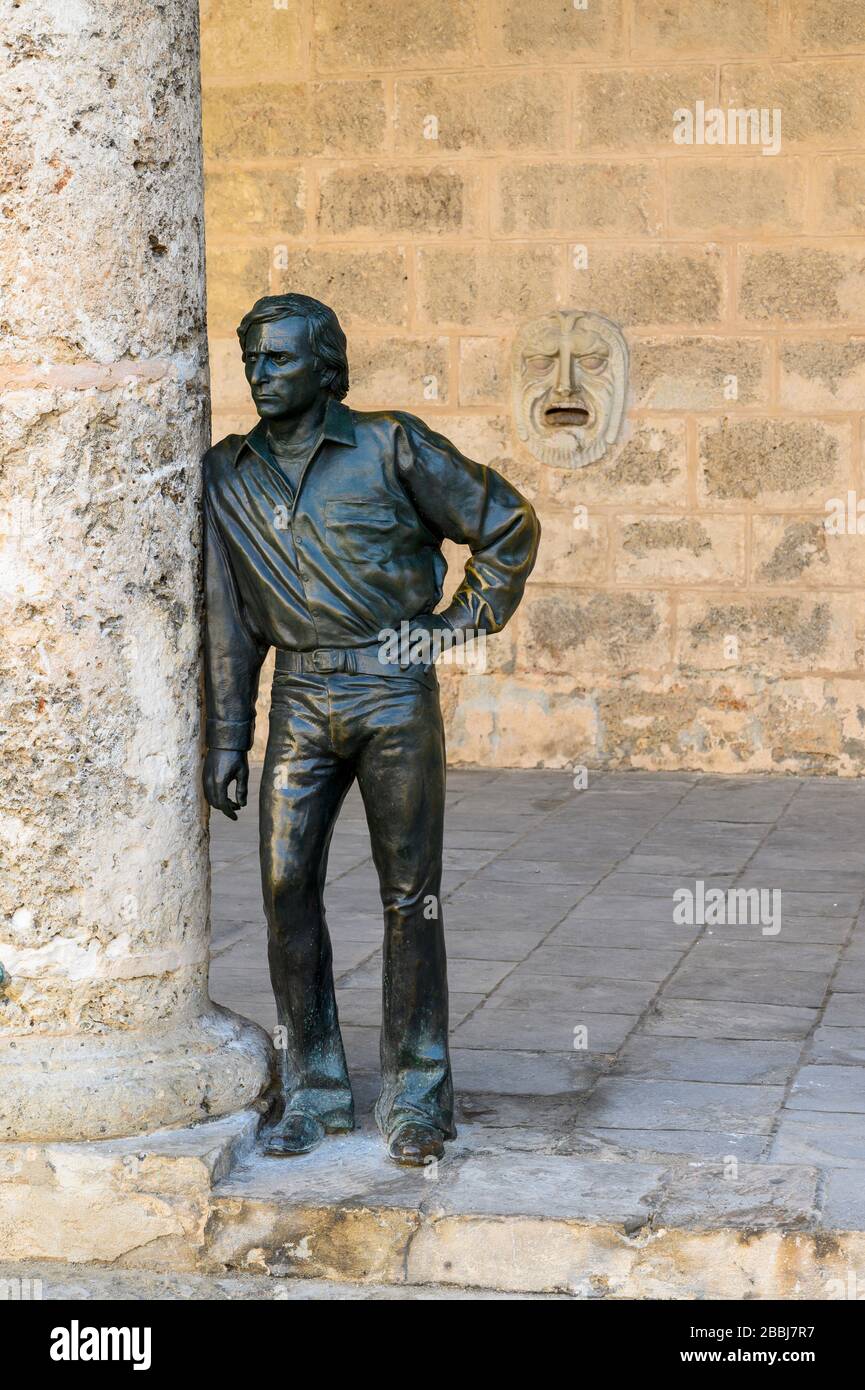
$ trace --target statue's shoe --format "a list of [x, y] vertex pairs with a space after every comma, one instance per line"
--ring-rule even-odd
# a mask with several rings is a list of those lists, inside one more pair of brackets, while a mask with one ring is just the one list
[[276, 1126], [265, 1135], [264, 1144], [264, 1151], [267, 1155], [280, 1157], [301, 1155], [314, 1149], [325, 1136], [325, 1127], [317, 1117], [298, 1111], [293, 1111], [285, 1114]]
[[422, 1166], [430, 1159], [441, 1159], [444, 1154], [444, 1137], [441, 1131], [434, 1126], [418, 1122], [407, 1122], [398, 1126], [389, 1138], [387, 1149], [389, 1157], [403, 1166]]

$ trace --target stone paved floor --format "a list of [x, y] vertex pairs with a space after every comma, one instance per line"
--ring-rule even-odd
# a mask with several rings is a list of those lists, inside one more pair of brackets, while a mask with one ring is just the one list
[[[762, 1210], [783, 1224], [865, 1230], [865, 782], [600, 773], [578, 792], [565, 772], [458, 770], [449, 774], [444, 890], [452, 1008], [452, 1054], [463, 1134], [474, 1151], [495, 1154], [486, 1182], [506, 1181], [508, 1151], [598, 1160], [643, 1174], [675, 1168], [676, 1178], [655, 1208], [670, 1226]], [[382, 926], [362, 806], [354, 792], [345, 806], [333, 840], [327, 896], [342, 1025], [363, 1129], [369, 1130], [376, 1085]], [[274, 1023], [259, 889], [255, 800], [236, 825], [213, 816], [214, 930], [212, 997], [271, 1029]], [[700, 880], [709, 887], [781, 890], [781, 925], [677, 925], [673, 893]]]

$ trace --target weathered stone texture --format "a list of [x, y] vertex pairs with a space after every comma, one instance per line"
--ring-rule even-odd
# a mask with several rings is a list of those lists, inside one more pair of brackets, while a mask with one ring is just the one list
[[201, 31], [201, 69], [203, 82], [227, 80], [255, 82], [261, 74], [262, 58], [265, 53], [271, 68], [283, 74], [300, 71], [304, 65], [303, 0], [280, 0], [278, 5], [271, 3], [258, 5], [253, 12], [248, 5], [239, 6], [235, 0], [199, 0]]
[[[820, 529], [827, 504], [862, 486], [865, 313], [865, 63], [861, 7], [852, 0], [646, 0], [573, 6], [569, 0], [445, 0], [428, 11], [404, 0], [318, 0], [251, 21], [243, 0], [211, 0], [205, 7], [205, 136], [208, 176], [208, 261], [216, 433], [253, 424], [233, 335], [240, 313], [260, 293], [297, 289], [334, 304], [349, 333], [353, 406], [408, 408], [513, 480], [537, 505], [544, 531], [528, 609], [489, 645], [488, 673], [441, 675], [454, 760], [565, 766], [559, 740], [586, 758], [623, 765], [857, 772], [865, 763], [842, 634], [850, 635], [844, 597], [861, 585], [857, 535], [831, 538]], [[520, 323], [564, 306], [602, 312], [624, 326], [631, 355], [627, 416], [607, 456], [585, 469], [561, 470], [537, 463], [516, 437], [511, 412], [510, 352]], [[794, 591], [811, 605], [772, 610], [794, 642], [816, 604], [829, 607], [824, 665], [791, 674], [782, 637], [752, 662], [715, 671], [701, 666], [681, 638], [680, 603], [708, 595], [748, 607]], [[676, 111], [711, 106], [780, 109], [780, 153], [767, 158], [756, 146], [675, 144]], [[6, 181], [14, 189], [27, 172], [29, 132], [22, 128], [7, 154]], [[466, 551], [450, 547], [449, 592]], [[641, 605], [652, 640], [637, 641]], [[609, 638], [579, 639], [590, 622]]]
[[531, 313], [533, 304], [555, 302], [562, 258], [560, 248], [554, 246], [499, 244], [488, 249], [464, 248], [424, 248], [419, 251], [417, 265], [419, 314], [426, 324], [467, 326], [477, 324], [514, 325]]
[[205, 148], [208, 157], [216, 160], [273, 158], [284, 159], [320, 155], [336, 157], [379, 152], [384, 139], [385, 115], [383, 87], [379, 81], [351, 81], [214, 87], [206, 90], [203, 113]]
[[865, 15], [857, 0], [791, 0], [790, 11], [792, 39], [796, 49], [805, 52], [841, 52], [848, 49], [861, 50], [865, 45]]
[[[834, 585], [860, 590], [865, 582], [865, 547], [862, 543], [864, 536], [854, 529], [837, 535], [827, 528], [827, 513], [797, 516], [757, 516], [752, 521], [752, 575], [754, 583], [763, 586], [825, 587]], [[839, 501], [846, 504], [846, 494]]]
[[829, 233], [860, 233], [865, 231], [865, 157], [858, 155], [848, 155], [820, 161], [816, 170], [819, 209], [818, 216], [820, 230]]
[[634, 337], [630, 345], [629, 387], [634, 405], [664, 410], [728, 409], [732, 402], [742, 406], [769, 405], [770, 350], [768, 344], [758, 339], [711, 337]]
[[0, 96], [14, 148], [34, 151], [7, 190], [0, 257], [13, 265], [0, 336], [5, 411], [0, 426], [0, 598], [4, 636], [0, 678], [0, 734], [4, 749], [0, 825], [0, 953], [4, 974], [0, 1004], [0, 1138], [93, 1137], [182, 1123], [252, 1103], [267, 1080], [267, 1044], [257, 1030], [213, 1009], [207, 995], [208, 909], [207, 833], [200, 790], [199, 464], [207, 433], [197, 22], [196, 5], [179, 0], [143, 14], [130, 0], [109, 4], [15, 7], [7, 18]]
[[758, 501], [770, 507], [783, 501], [793, 505], [805, 499], [820, 502], [850, 478], [849, 429], [846, 425], [812, 420], [724, 419], [703, 422], [699, 432], [700, 482], [701, 495], [708, 501]]
[[567, 105], [566, 88], [559, 74], [528, 73], [523, 75], [486, 77], [455, 75], [398, 80], [395, 93], [396, 111], [395, 137], [397, 149], [404, 153], [477, 153], [560, 150], [565, 138]]
[[653, 583], [662, 564], [670, 583], [743, 583], [745, 578], [745, 522], [739, 517], [719, 517], [635, 516], [623, 515], [617, 519], [614, 560], [614, 578], [626, 583]]
[[638, 247], [612, 250], [597, 242], [589, 246], [587, 266], [571, 266], [567, 299], [575, 304], [596, 306], [609, 317], [627, 326], [680, 325], [710, 326], [719, 322], [723, 314], [725, 277], [721, 254], [717, 246], [679, 246], [662, 249]]
[[672, 56], [705, 55], [714, 52], [724, 56], [740, 54], [750, 56], [768, 51], [772, 30], [773, 0], [733, 0], [721, 7], [708, 0], [642, 0], [634, 12], [633, 49], [642, 55], [648, 51]]
[[577, 148], [583, 150], [595, 149], [616, 152], [657, 147], [667, 155], [673, 151], [674, 112], [681, 108], [693, 109], [699, 99], [711, 105], [715, 82], [714, 66], [685, 64], [666, 68], [608, 68], [578, 73], [575, 82], [575, 137]]
[[741, 232], [753, 235], [763, 233], [788, 234], [803, 230], [805, 215], [805, 164], [800, 160], [757, 156], [734, 158], [672, 161], [667, 172], [670, 227], [673, 232], [706, 234]]
[[529, 8], [519, 0], [503, 0], [492, 8], [493, 34], [493, 53], [508, 63], [516, 61], [552, 63], [570, 62], [576, 59], [599, 59], [618, 51], [623, 41], [624, 0], [610, 0], [602, 5], [579, 6], [563, 4], [558, 0], [538, 0]]
[[392, 336], [374, 337], [358, 333], [352, 335], [349, 345], [349, 361], [352, 402], [359, 408], [387, 408], [395, 398], [419, 411], [448, 403], [450, 395], [449, 378], [449, 344], [446, 338], [409, 340]]
[[319, 179], [319, 228], [323, 235], [345, 237], [370, 235], [376, 238], [391, 235], [470, 234], [477, 229], [477, 206], [479, 194], [479, 177], [454, 168], [418, 168], [393, 170], [372, 164], [360, 170], [342, 168], [324, 172]]
[[643, 234], [656, 235], [661, 231], [661, 188], [659, 167], [651, 163], [543, 163], [507, 163], [499, 171], [494, 191], [493, 229], [505, 235], [525, 235], [558, 232], [568, 238], [577, 227], [593, 233], [627, 236]]
[[865, 337], [848, 337], [844, 339], [782, 340], [779, 346], [780, 372], [780, 398], [782, 406], [799, 411], [832, 410], [859, 411], [865, 398]]
[[[350, 327], [356, 324], [404, 326], [408, 314], [406, 289], [407, 273], [404, 248], [398, 246], [382, 250], [332, 250], [328, 249], [298, 250], [288, 248], [273, 271], [272, 293], [286, 293], [299, 290], [339, 306], [341, 320]], [[260, 282], [259, 294], [268, 292], [266, 283]], [[258, 296], [248, 293], [246, 308]]]
[[838, 60], [788, 63], [734, 64], [722, 67], [720, 106], [725, 107], [779, 109], [782, 114], [782, 137], [784, 149], [820, 145], [860, 148], [865, 134], [865, 57]]
[[374, 0], [319, 0], [315, 7], [314, 45], [317, 66], [322, 70], [367, 69], [371, 67], [400, 68], [411, 66], [438, 68], [469, 64], [476, 61], [480, 0], [445, 0], [428, 10], [404, 4], [382, 6]]
[[742, 319], [754, 323], [779, 322], [785, 324], [836, 323], [862, 324], [865, 319], [865, 247], [815, 245], [772, 248], [747, 244], [740, 250], [741, 268], [739, 308]]
[[205, 179], [206, 211], [208, 224], [216, 235], [234, 238], [265, 233], [278, 242], [284, 236], [298, 236], [305, 228], [306, 183], [302, 170], [270, 171], [266, 170], [222, 172], [213, 170]]

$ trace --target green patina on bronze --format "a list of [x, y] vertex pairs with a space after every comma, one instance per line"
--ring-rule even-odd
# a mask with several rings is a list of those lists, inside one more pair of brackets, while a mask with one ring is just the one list
[[[277, 648], [268, 743], [261, 784], [260, 848], [270, 970], [281, 1034], [283, 1112], [266, 1139], [270, 1154], [306, 1153], [327, 1133], [351, 1130], [355, 1117], [337, 1013], [323, 891], [331, 834], [343, 800], [356, 778], [363, 798], [384, 910], [382, 1085], [375, 1116], [393, 1158], [415, 1165], [442, 1154], [444, 1140], [454, 1137], [444, 934], [440, 900], [445, 773], [445, 750], [435, 666], [414, 656], [417, 637], [497, 632], [518, 605], [538, 550], [539, 526], [531, 505], [497, 472], [470, 460], [416, 417], [399, 412], [358, 413], [341, 404], [349, 388], [345, 338], [333, 310], [304, 295], [260, 299], [237, 329], [259, 422], [247, 436], [227, 436], [204, 459], [207, 751], [203, 782], [208, 803], [233, 819], [245, 803], [259, 673], [268, 648]], [[447, 566], [440, 548], [446, 537], [472, 550], [462, 582], [444, 613], [435, 615]], [[397, 632], [409, 625], [397, 660], [381, 660], [383, 631]]]

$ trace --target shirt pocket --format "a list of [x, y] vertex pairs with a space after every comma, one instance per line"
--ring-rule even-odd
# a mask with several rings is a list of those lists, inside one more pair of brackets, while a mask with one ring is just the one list
[[327, 503], [325, 509], [325, 520], [329, 544], [340, 554], [360, 563], [367, 559], [382, 560], [390, 558], [397, 548], [397, 539], [400, 529], [396, 514], [380, 504], [370, 504], [363, 501], [334, 500]]

